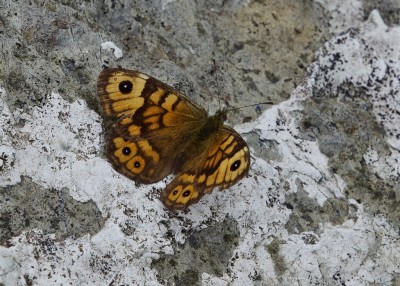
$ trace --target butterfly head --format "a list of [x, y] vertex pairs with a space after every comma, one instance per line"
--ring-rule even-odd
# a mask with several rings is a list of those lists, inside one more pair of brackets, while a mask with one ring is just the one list
[[227, 113], [228, 109], [227, 108], [223, 108], [219, 110], [218, 110], [213, 117], [214, 117], [219, 120], [223, 122], [227, 120]]

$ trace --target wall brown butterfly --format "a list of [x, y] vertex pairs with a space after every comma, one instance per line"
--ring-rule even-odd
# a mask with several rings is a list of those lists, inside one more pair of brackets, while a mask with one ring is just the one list
[[250, 163], [249, 147], [240, 135], [230, 127], [223, 124], [226, 117], [226, 111], [219, 111], [210, 117], [204, 109], [171, 87], [154, 78], [139, 72], [119, 68], [103, 70], [98, 77], [97, 90], [105, 117], [112, 120], [113, 124], [109, 133], [108, 156], [115, 170], [139, 183], [150, 184], [161, 180], [170, 174], [175, 174], [175, 178], [168, 184], [161, 194], [161, 200], [167, 208], [174, 210], [182, 210], [195, 203], [205, 194], [210, 192], [215, 188], [222, 190], [232, 186], [247, 174]]

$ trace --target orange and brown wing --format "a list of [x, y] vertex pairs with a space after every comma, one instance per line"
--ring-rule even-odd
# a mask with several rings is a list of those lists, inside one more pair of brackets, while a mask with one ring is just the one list
[[145, 183], [151, 183], [159, 181], [173, 171], [175, 159], [180, 152], [179, 148], [185, 145], [180, 143], [207, 115], [204, 109], [195, 104], [169, 86], [147, 75], [134, 71], [122, 69], [104, 69], [99, 76], [97, 86], [98, 93], [104, 113], [107, 118], [117, 120], [112, 126], [108, 148], [108, 157], [117, 171], [138, 182]]
[[[182, 169], [181, 173], [176, 176], [167, 186], [162, 192], [161, 198], [165, 206], [170, 209], [179, 210], [184, 210], [190, 205], [197, 202], [205, 193], [209, 193], [216, 187], [222, 190], [227, 188], [236, 183], [248, 173], [250, 162], [250, 155], [248, 147], [246, 143], [238, 133], [229, 127], [225, 126], [211, 140], [209, 149], [205, 152], [203, 157], [199, 158], [191, 158], [191, 164], [185, 164]], [[196, 164], [196, 162], [201, 162], [201, 164]]]

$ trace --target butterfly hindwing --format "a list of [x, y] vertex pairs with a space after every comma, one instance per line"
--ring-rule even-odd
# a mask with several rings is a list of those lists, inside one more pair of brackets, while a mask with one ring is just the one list
[[162, 200], [167, 207], [171, 209], [185, 209], [190, 205], [197, 202], [204, 194], [210, 192], [216, 187], [220, 190], [226, 189], [238, 181], [247, 174], [250, 162], [250, 156], [248, 147], [246, 143], [237, 132], [227, 126], [224, 126], [215, 136], [215, 138], [210, 138], [209, 148], [204, 152], [202, 158], [194, 158], [189, 162], [196, 162], [200, 159], [201, 164], [197, 166], [194, 164], [185, 164], [180, 172], [167, 186], [162, 192], [161, 196]]

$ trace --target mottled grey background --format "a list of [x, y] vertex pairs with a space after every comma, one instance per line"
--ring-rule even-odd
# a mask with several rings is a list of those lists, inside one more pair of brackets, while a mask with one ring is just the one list
[[[212, 112], [219, 107], [219, 101], [232, 108], [255, 103], [255, 106], [236, 110], [229, 115], [229, 124], [235, 124], [254, 120], [268, 106], [257, 103], [268, 101], [278, 103], [287, 99], [295, 87], [303, 84], [315, 51], [331, 36], [329, 22], [332, 15], [316, 2], [292, 0], [276, 1], [82, 1], [0, 1], [0, 86], [7, 90], [7, 103], [11, 110], [20, 109], [28, 113], [35, 106], [44, 106], [48, 93], [57, 92], [70, 102], [82, 97], [95, 112], [100, 111], [95, 89], [97, 76], [103, 66], [135, 69], [147, 73], [175, 87]], [[363, 164], [362, 155], [370, 144], [383, 153], [387, 152], [383, 131], [368, 108], [358, 108], [369, 104], [367, 96], [357, 96], [358, 100], [340, 105], [328, 90], [315, 91], [316, 98], [304, 102], [305, 111], [301, 126], [304, 136], [319, 141], [321, 152], [327, 156], [333, 172], [338, 174], [347, 182], [346, 195], [368, 206], [368, 212], [383, 214], [396, 226], [400, 226], [398, 181], [385, 181], [371, 173]], [[0, 189], [0, 244], [7, 247], [9, 239], [33, 228], [40, 228], [45, 233], [56, 233], [56, 237], [61, 240], [99, 232], [105, 220], [93, 202], [82, 203], [74, 200], [66, 190], [44, 189], [26, 177], [19, 185]], [[234, 222], [228, 219], [205, 230], [191, 234], [178, 257], [161, 257], [153, 264], [159, 273], [160, 282], [181, 285], [200, 285], [199, 273], [206, 272], [221, 276], [233, 253], [238, 234]], [[286, 197], [285, 206], [294, 211], [286, 227], [289, 233], [312, 231], [318, 233], [321, 222], [341, 223], [351, 215], [351, 205], [341, 199], [329, 199], [322, 208], [300, 191]], [[399, 25], [399, 1], [365, 1], [364, 5], [365, 20], [372, 9], [378, 9], [387, 25]], [[269, 151], [271, 142], [262, 145], [256, 136], [249, 136], [251, 145], [256, 151], [256, 155], [268, 160], [275, 155]], [[275, 270], [284, 272], [284, 266], [279, 254], [280, 241], [274, 240], [267, 249], [275, 259]], [[115, 59], [112, 53], [100, 49], [100, 43], [111, 40], [125, 52], [123, 58]], [[350, 85], [342, 87], [334, 96], [350, 93], [362, 94], [363, 90]], [[254, 285], [265, 285], [260, 276], [254, 275]], [[26, 278], [26, 285], [32, 285], [32, 278]], [[129, 226], [123, 231], [129, 235]]]

